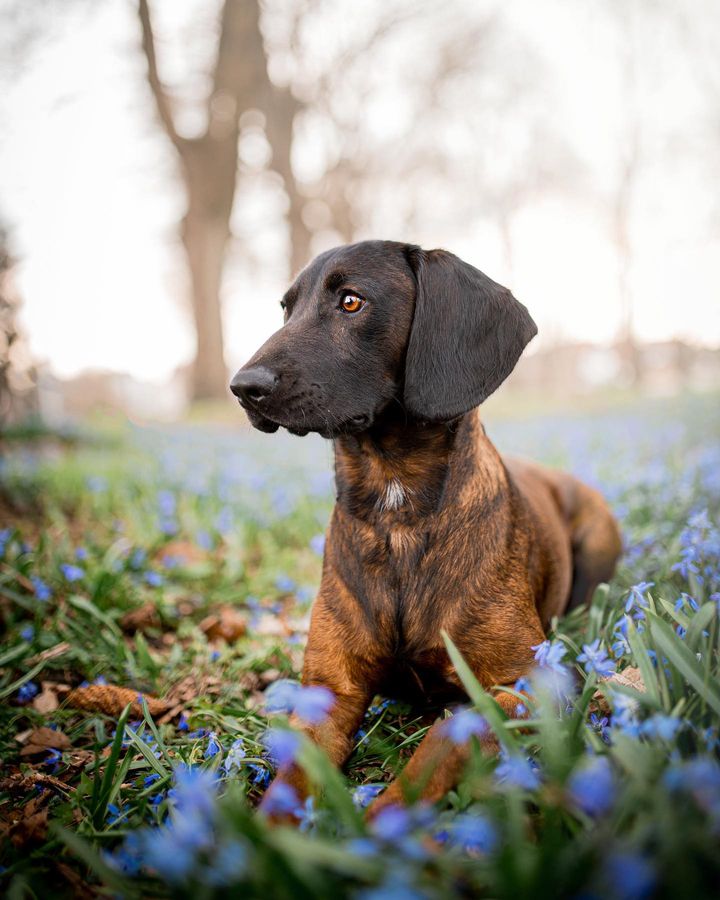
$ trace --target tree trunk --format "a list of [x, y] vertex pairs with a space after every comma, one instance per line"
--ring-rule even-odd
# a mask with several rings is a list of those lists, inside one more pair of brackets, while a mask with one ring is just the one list
[[183, 221], [181, 235], [186, 254], [191, 284], [191, 298], [197, 345], [192, 369], [191, 384], [192, 399], [199, 400], [222, 397], [228, 391], [228, 377], [223, 352], [223, 335], [220, 300], [220, 291], [226, 246], [229, 235], [227, 223], [221, 219], [216, 221], [194, 208], [191, 200], [188, 211]]

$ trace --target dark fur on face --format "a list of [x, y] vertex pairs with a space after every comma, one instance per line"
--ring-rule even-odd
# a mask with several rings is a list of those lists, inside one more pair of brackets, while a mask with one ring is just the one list
[[[428, 422], [451, 421], [482, 402], [511, 373], [524, 347], [538, 330], [526, 309], [504, 288], [467, 263], [443, 250], [423, 251], [417, 246], [387, 241], [365, 241], [324, 252], [303, 270], [284, 297], [285, 323], [238, 373], [232, 385], [255, 428], [271, 432], [281, 426], [298, 435], [314, 431], [329, 438], [366, 431], [389, 406], [403, 412], [407, 419]], [[264, 393], [237, 390], [237, 379], [261, 369], [265, 378], [274, 378], [274, 387]], [[359, 298], [364, 305], [357, 311], [346, 312], [342, 303], [347, 296]]]

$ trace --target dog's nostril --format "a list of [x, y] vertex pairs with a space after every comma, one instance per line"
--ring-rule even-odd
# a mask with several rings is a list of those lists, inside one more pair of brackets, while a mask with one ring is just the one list
[[269, 396], [275, 389], [279, 380], [277, 375], [264, 367], [256, 367], [249, 369], [241, 369], [234, 377], [230, 385], [231, 392], [242, 401], [257, 404]]

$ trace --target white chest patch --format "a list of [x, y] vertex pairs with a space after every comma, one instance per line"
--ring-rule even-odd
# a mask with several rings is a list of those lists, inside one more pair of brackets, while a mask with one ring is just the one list
[[407, 499], [405, 489], [399, 480], [394, 478], [389, 481], [379, 504], [381, 509], [386, 511], [399, 509], [404, 505]]

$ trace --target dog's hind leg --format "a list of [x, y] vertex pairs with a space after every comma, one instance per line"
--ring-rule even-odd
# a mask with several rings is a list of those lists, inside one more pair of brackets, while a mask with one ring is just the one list
[[588, 605], [598, 585], [611, 579], [622, 550], [621, 535], [616, 521], [602, 496], [595, 490], [573, 479], [574, 507], [571, 518], [571, 541], [573, 564], [572, 585], [566, 612], [582, 605]]

